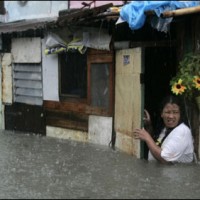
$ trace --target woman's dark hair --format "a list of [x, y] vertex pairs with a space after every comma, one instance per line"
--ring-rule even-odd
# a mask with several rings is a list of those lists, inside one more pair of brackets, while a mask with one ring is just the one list
[[155, 136], [158, 136], [163, 128], [164, 128], [164, 123], [162, 117], [161, 119], [161, 114], [166, 104], [170, 103], [171, 104], [175, 104], [179, 106], [180, 112], [180, 119], [179, 124], [183, 122], [187, 125], [188, 125], [188, 122], [186, 118], [185, 112], [185, 108], [183, 100], [181, 97], [172, 95], [169, 95], [165, 97], [162, 101], [159, 108], [159, 113], [156, 127], [155, 128]]

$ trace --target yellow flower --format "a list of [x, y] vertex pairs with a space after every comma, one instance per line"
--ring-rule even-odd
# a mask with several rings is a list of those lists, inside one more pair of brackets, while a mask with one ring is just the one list
[[182, 84], [182, 79], [179, 79], [178, 82], [174, 83], [172, 86], [171, 91], [176, 94], [176, 95], [181, 94], [185, 91], [186, 87], [183, 85]]
[[193, 83], [196, 85], [194, 85], [196, 89], [200, 90], [200, 77], [198, 76], [194, 76]]

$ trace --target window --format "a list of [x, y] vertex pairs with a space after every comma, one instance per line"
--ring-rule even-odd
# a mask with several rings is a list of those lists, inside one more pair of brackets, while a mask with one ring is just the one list
[[61, 99], [65, 99], [70, 97], [75, 98], [86, 98], [87, 96], [87, 54], [83, 55], [77, 52], [75, 53], [68, 53], [60, 54], [60, 59], [59, 57], [60, 63], [60, 95]]
[[91, 101], [91, 105], [97, 107], [102, 107], [108, 109], [109, 107], [109, 76], [110, 74], [109, 69], [109, 65], [105, 63], [95, 63], [91, 65]]
[[114, 53], [105, 51], [91, 50], [88, 55], [88, 96], [87, 101], [88, 99], [88, 104], [94, 109], [95, 107], [96, 113], [94, 114], [107, 115], [112, 115], [113, 111], [114, 98], [113, 97], [114, 95], [113, 90], [114, 86], [113, 73], [114, 73], [113, 66], [113, 54]]
[[[77, 109], [81, 110], [81, 112], [88, 114], [105, 115], [107, 116], [112, 114], [113, 100], [113, 64], [112, 62], [113, 56], [111, 52], [99, 51], [90, 49], [83, 55], [78, 52], [68, 52], [64, 54], [59, 54], [60, 76], [60, 96], [61, 102], [65, 104], [65, 107], [71, 111], [77, 112]], [[72, 103], [76, 103], [74, 105], [68, 103]]]

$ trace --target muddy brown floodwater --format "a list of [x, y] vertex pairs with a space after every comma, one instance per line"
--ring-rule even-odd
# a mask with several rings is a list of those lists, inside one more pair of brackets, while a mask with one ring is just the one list
[[191, 199], [200, 198], [200, 167], [199, 163], [187, 164], [163, 165], [156, 162], [149, 163], [145, 160], [140, 160], [119, 151], [106, 146], [102, 146], [88, 143], [81, 143], [72, 141], [16, 132], [6, 131], [1, 131], [0, 136], [0, 198], [3, 199], [94, 199], [154, 199], [162, 198], [169, 199], [175, 198], [184, 199]]

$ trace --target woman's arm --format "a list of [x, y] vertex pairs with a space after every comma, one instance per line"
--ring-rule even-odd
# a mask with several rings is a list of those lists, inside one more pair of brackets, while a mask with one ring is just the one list
[[135, 129], [134, 131], [135, 139], [139, 139], [145, 141], [148, 147], [152, 154], [155, 158], [156, 159], [162, 163], [167, 163], [167, 161], [162, 158], [161, 155], [161, 151], [162, 149], [158, 146], [156, 144], [150, 134], [151, 133], [149, 133], [143, 128], [141, 129]]

